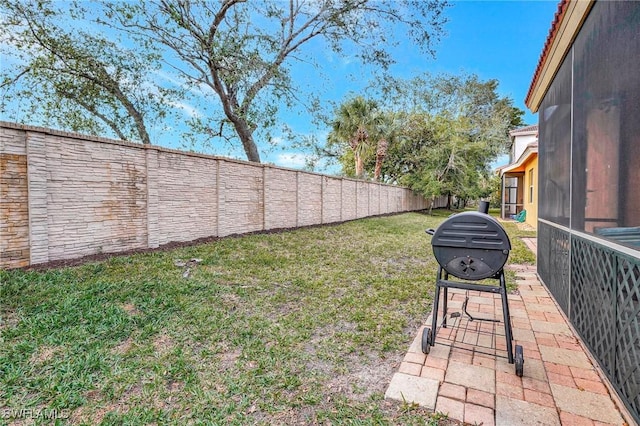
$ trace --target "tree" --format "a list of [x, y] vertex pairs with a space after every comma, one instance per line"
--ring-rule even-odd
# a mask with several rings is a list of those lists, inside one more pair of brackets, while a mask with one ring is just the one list
[[[318, 62], [305, 47], [313, 41], [323, 42], [339, 55], [349, 48], [364, 64], [385, 69], [393, 62], [389, 49], [399, 42], [393, 38], [399, 26], [405, 27], [409, 35], [424, 52], [433, 53], [431, 41], [442, 33], [444, 0], [258, 0], [246, 2], [242, 0], [223, 0], [218, 2], [190, 0], [149, 0], [143, 3], [105, 3], [107, 19], [102, 21], [126, 32], [140, 43], [156, 43], [166, 47], [176, 60], [174, 68], [193, 87], [210, 89], [222, 106], [224, 120], [214, 119], [210, 123], [221, 123], [219, 129], [210, 128], [210, 132], [221, 136], [229, 122], [242, 144], [248, 160], [259, 162], [260, 157], [254, 136], [256, 129], [272, 126], [280, 104], [291, 105], [301, 99], [288, 70], [293, 60]], [[211, 125], [202, 122], [203, 129]]]
[[[177, 93], [149, 85], [144, 77], [158, 67], [158, 54], [151, 48], [142, 51], [132, 51], [96, 32], [83, 30], [81, 24], [86, 12], [80, 5], [67, 3], [64, 10], [57, 9], [55, 3], [47, 0], [0, 0], [1, 17], [0, 36], [5, 41], [2, 45], [4, 52], [14, 59], [14, 63], [0, 72], [0, 86], [4, 100], [0, 106], [3, 113], [14, 119], [27, 116], [30, 124], [52, 125], [65, 129], [104, 136], [109, 133], [123, 140], [137, 141], [147, 144], [151, 143], [148, 128], [153, 122], [166, 116], [169, 99]], [[76, 25], [69, 24], [69, 20], [75, 21]], [[60, 19], [64, 15], [68, 16], [66, 20]]]
[[374, 173], [374, 180], [379, 181], [381, 177], [382, 167], [385, 158], [387, 154], [389, 142], [383, 138], [378, 141], [376, 153], [376, 163]]
[[[497, 95], [498, 82], [494, 80], [480, 81], [477, 76], [453, 76], [443, 75], [435, 77], [425, 75], [409, 80], [396, 80], [388, 78], [380, 84], [383, 101], [369, 101], [378, 105], [388, 105], [389, 110], [380, 115], [380, 108], [369, 110], [361, 108], [357, 123], [367, 123], [366, 128], [373, 139], [387, 142], [386, 150], [382, 149], [373, 153], [367, 149], [363, 158], [365, 169], [375, 168], [374, 177], [384, 176], [385, 181], [404, 184], [427, 196], [448, 195], [450, 200], [454, 195], [463, 200], [482, 197], [489, 194], [490, 164], [500, 154], [506, 152], [509, 142], [508, 131], [521, 125], [523, 112], [513, 106], [512, 99]], [[353, 109], [353, 101], [346, 101], [336, 115], [336, 122], [346, 127], [351, 115], [344, 113]], [[344, 167], [349, 159], [349, 152], [343, 150], [341, 161]], [[342, 140], [356, 127], [352, 123]]]
[[426, 76], [395, 86], [404, 88], [399, 94], [411, 104], [412, 111], [407, 129], [409, 142], [392, 147], [396, 151], [392, 154], [395, 164], [386, 172], [428, 196], [448, 195], [450, 199], [454, 195], [462, 199], [476, 198], [486, 195], [491, 172], [489, 166], [500, 154], [506, 152], [509, 142], [508, 131], [521, 124], [522, 111], [514, 107], [511, 99], [497, 95], [498, 82], [494, 80], [483, 82], [476, 76], [443, 76], [434, 77]]
[[371, 147], [369, 135], [375, 132], [375, 128], [378, 118], [377, 105], [374, 101], [365, 99], [361, 97], [356, 97], [344, 103], [336, 110], [334, 119], [331, 125], [331, 131], [328, 138], [330, 144], [337, 144], [348, 145], [351, 149], [352, 154], [355, 167], [355, 177], [360, 178], [364, 177], [364, 160]]
[[376, 123], [376, 131], [375, 136], [378, 140], [375, 159], [374, 180], [378, 181], [382, 179], [382, 170], [385, 159], [387, 157], [390, 145], [395, 145], [401, 142], [405, 136], [405, 121], [403, 118], [404, 114], [390, 111], [386, 111], [378, 116]]

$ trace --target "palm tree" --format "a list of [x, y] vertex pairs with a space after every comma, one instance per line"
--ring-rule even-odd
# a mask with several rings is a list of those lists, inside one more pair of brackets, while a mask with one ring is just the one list
[[376, 154], [376, 161], [374, 175], [374, 180], [379, 181], [381, 178], [382, 166], [387, 155], [390, 144], [396, 144], [406, 137], [404, 133], [405, 128], [401, 117], [398, 113], [386, 112], [385, 113], [379, 114], [376, 120], [376, 135], [378, 139]]
[[358, 96], [342, 104], [337, 110], [335, 114], [336, 116], [332, 124], [332, 130], [329, 136], [330, 140], [348, 144], [354, 153], [355, 165], [355, 174], [357, 178], [362, 178], [364, 174], [364, 158], [369, 147], [370, 134], [375, 133], [375, 126], [377, 118], [377, 103], [372, 100], [367, 100], [360, 96]]
[[374, 180], [376, 181], [380, 180], [382, 165], [387, 154], [388, 146], [388, 141], [384, 139], [380, 139], [377, 144], [376, 157], [376, 162], [374, 174]]

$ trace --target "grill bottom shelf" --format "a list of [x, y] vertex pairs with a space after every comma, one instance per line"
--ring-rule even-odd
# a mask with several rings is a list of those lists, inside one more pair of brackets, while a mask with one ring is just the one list
[[[510, 364], [515, 364], [516, 375], [522, 377], [524, 361], [523, 348], [519, 345], [513, 345], [513, 335], [506, 290], [506, 284], [503, 269], [490, 279], [499, 281], [499, 286], [450, 281], [446, 272], [440, 266], [438, 273], [432, 315], [431, 326], [424, 329], [422, 339], [422, 352], [428, 355], [431, 347], [435, 345], [438, 337], [446, 344], [459, 348], [471, 350], [475, 352], [499, 357], [499, 353], [506, 353], [506, 358]], [[494, 302], [500, 302], [500, 314], [493, 305], [486, 313], [481, 310], [477, 313], [469, 312], [468, 307], [469, 297], [467, 296], [461, 306], [461, 311], [448, 315], [448, 293], [449, 289], [492, 293]], [[438, 322], [440, 293], [444, 293], [442, 315], [442, 321]], [[502, 322], [502, 327], [497, 325]]]

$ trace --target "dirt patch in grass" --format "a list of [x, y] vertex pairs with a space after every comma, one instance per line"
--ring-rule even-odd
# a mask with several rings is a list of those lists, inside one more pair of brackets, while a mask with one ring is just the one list
[[89, 404], [79, 407], [71, 413], [70, 424], [100, 424], [104, 419], [107, 414], [113, 412], [121, 414], [129, 411], [130, 407], [129, 401], [133, 395], [141, 395], [141, 387], [135, 386], [124, 392], [123, 396], [116, 401], [107, 401], [103, 400], [104, 396], [100, 390], [94, 389], [87, 392], [84, 395]]
[[126, 303], [120, 306], [128, 315], [134, 316], [140, 314], [140, 312], [137, 308], [133, 303]]
[[326, 385], [329, 392], [345, 395], [350, 399], [363, 402], [371, 399], [373, 395], [385, 393], [386, 389], [398, 367], [403, 356], [400, 352], [383, 358], [372, 354], [352, 354], [347, 357], [344, 374], [335, 375]]
[[168, 353], [172, 350], [174, 346], [174, 342], [172, 338], [163, 331], [158, 335], [155, 338], [153, 342], [154, 351], [160, 355], [164, 355]]
[[222, 369], [228, 369], [233, 367], [236, 363], [236, 361], [240, 358], [242, 351], [237, 349], [225, 352], [220, 355], [220, 364]]
[[62, 348], [54, 346], [40, 346], [32, 355], [30, 359], [30, 363], [36, 363], [41, 364], [46, 362], [52, 359], [56, 354], [62, 350]]
[[130, 337], [125, 340], [113, 348], [111, 352], [114, 354], [124, 355], [124, 354], [128, 353], [133, 345], [134, 340]]
[[19, 316], [15, 311], [11, 310], [5, 310], [0, 313], [0, 332], [17, 326], [19, 322]]
[[335, 333], [353, 332], [357, 329], [355, 323], [341, 322], [330, 328], [324, 328], [317, 332], [305, 346], [305, 352], [310, 356], [307, 365], [307, 369], [327, 378], [324, 387], [327, 397], [334, 398], [339, 395], [354, 401], [364, 402], [368, 400], [375, 394], [383, 395], [403, 355], [399, 353], [385, 354], [384, 358], [377, 353], [351, 353], [336, 359], [329, 358], [326, 354], [319, 353], [318, 348], [323, 346], [326, 342], [331, 340]]

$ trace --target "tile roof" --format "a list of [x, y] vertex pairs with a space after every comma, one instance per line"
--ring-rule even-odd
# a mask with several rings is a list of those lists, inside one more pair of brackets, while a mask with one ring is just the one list
[[535, 124], [533, 125], [527, 126], [514, 129], [509, 132], [509, 135], [512, 136], [524, 134], [535, 133], [539, 132], [538, 131], [538, 126], [539, 125]]
[[529, 89], [525, 98], [525, 104], [528, 104], [534, 88], [540, 76], [544, 62], [545, 62], [553, 44], [554, 40], [558, 33], [559, 28], [570, 1], [571, 0], [560, 0], [558, 4], [556, 13], [555, 14], [546, 40], [541, 54]]

